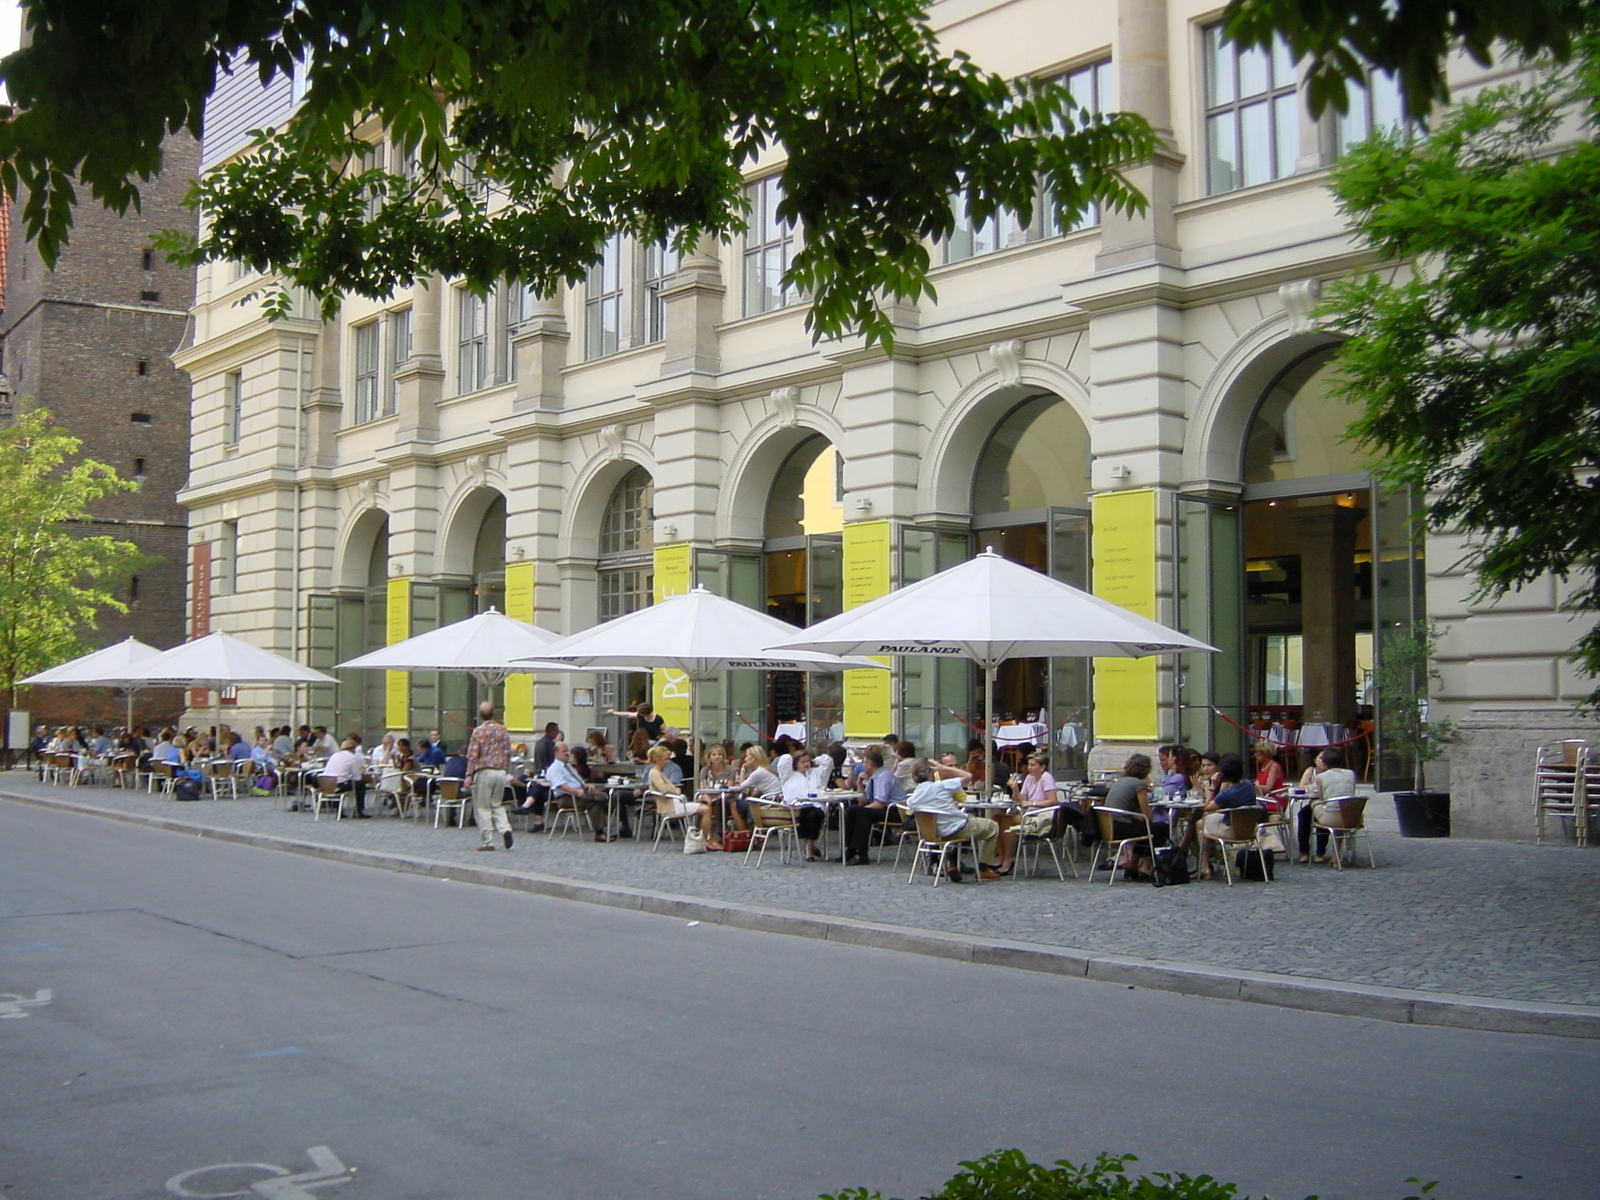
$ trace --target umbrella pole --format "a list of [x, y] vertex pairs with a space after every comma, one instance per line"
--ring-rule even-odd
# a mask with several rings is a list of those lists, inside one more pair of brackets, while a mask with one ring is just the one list
[[985, 782], [991, 788], [995, 781], [992, 777], [994, 773], [993, 766], [997, 752], [993, 720], [993, 690], [996, 665], [991, 661], [986, 661], [984, 666], [985, 678], [985, 720], [984, 731], [985, 753]]

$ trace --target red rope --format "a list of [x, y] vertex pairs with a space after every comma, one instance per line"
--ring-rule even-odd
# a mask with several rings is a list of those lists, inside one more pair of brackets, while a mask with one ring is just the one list
[[1211, 706], [1211, 711], [1217, 716], [1257, 741], [1267, 741], [1277, 746], [1301, 749], [1318, 749], [1348, 745], [1366, 739], [1369, 735], [1365, 728], [1355, 737], [1339, 741], [1326, 743], [1314, 747], [1295, 742], [1278, 741], [1257, 730], [1241, 725], [1215, 706]]
[[950, 715], [962, 724], [981, 736], [985, 732], [982, 728], [972, 724], [965, 719], [955, 710], [951, 709], [947, 709]]

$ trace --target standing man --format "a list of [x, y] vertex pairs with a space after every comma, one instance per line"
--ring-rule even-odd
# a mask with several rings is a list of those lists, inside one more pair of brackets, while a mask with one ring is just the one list
[[480, 851], [495, 851], [494, 834], [498, 828], [507, 849], [513, 847], [513, 836], [502, 802], [510, 764], [511, 745], [506, 728], [496, 717], [493, 703], [485, 701], [479, 705], [480, 723], [471, 735], [466, 756], [467, 781], [472, 788], [475, 818], [480, 834]]

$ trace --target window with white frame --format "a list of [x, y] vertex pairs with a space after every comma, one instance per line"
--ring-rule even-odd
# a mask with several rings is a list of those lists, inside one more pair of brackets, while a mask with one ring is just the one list
[[352, 421], [358, 424], [375, 420], [379, 414], [380, 394], [380, 321], [375, 319], [352, 328], [354, 377]]
[[801, 297], [796, 289], [783, 283], [783, 276], [790, 266], [796, 246], [794, 226], [782, 220], [777, 212], [782, 196], [781, 181], [776, 175], [746, 185], [746, 196], [749, 202], [749, 228], [745, 235], [743, 261], [743, 315], [748, 316], [771, 311], [796, 303]]
[[652, 343], [663, 341], [666, 336], [666, 307], [660, 293], [662, 285], [676, 273], [680, 266], [679, 253], [668, 241], [645, 244], [641, 249], [641, 281], [640, 296], [642, 311], [640, 316], [641, 342]]
[[1204, 57], [1208, 194], [1217, 194], [1290, 176], [1299, 156], [1299, 118], [1296, 70], [1291, 52], [1281, 40], [1275, 40], [1271, 52], [1257, 48], [1244, 49], [1226, 40], [1221, 23], [1204, 29]]
[[241, 402], [242, 374], [238, 369], [223, 373], [222, 406], [222, 430], [224, 446], [236, 447], [241, 440], [242, 426]]
[[[352, 174], [358, 176], [369, 171], [376, 170], [382, 165], [383, 151], [382, 144], [368, 144], [363, 146], [353, 159], [351, 168]], [[368, 221], [375, 219], [381, 209], [384, 197], [376, 191], [367, 191], [365, 199], [365, 216]]]
[[406, 307], [390, 313], [387, 318], [388, 338], [388, 348], [385, 357], [384, 401], [383, 410], [385, 415], [392, 415], [398, 412], [398, 387], [396, 378], [400, 370], [410, 360], [412, 343], [412, 308]]
[[[944, 262], [953, 263], [991, 253], [1002, 247], [1002, 216], [992, 216], [982, 221], [975, 220], [970, 209], [967, 193], [963, 191], [952, 197], [954, 224], [951, 234], [944, 242]], [[1010, 214], [1002, 214], [1006, 219], [1004, 224], [1011, 224]]]
[[457, 393], [464, 394], [480, 390], [488, 384], [488, 299], [464, 287], [457, 290]]
[[621, 234], [612, 234], [602, 245], [600, 259], [590, 267], [586, 282], [585, 301], [585, 355], [588, 360], [616, 353], [622, 347], [623, 284], [623, 239]]
[[1403, 95], [1399, 82], [1388, 72], [1370, 72], [1365, 82], [1348, 84], [1349, 106], [1347, 112], [1335, 116], [1336, 152], [1341, 155], [1377, 131], [1408, 131], [1410, 127], [1404, 117]]

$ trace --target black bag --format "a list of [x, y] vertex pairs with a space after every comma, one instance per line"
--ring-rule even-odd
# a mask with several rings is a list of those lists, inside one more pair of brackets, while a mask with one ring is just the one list
[[201, 801], [201, 790], [199, 785], [192, 780], [186, 779], [179, 779], [173, 787], [172, 798], [177, 801]]
[[1157, 849], [1154, 854], [1152, 873], [1152, 884], [1157, 887], [1187, 884], [1191, 879], [1186, 852], [1179, 848], [1170, 846]]
[[[1275, 852], [1271, 850], [1260, 852], [1247, 848], [1237, 851], [1235, 865], [1236, 874], [1241, 880], [1252, 881], [1272, 881], [1275, 877]], [[1265, 880], [1262, 874], [1262, 863], [1263, 855], [1265, 862]]]

